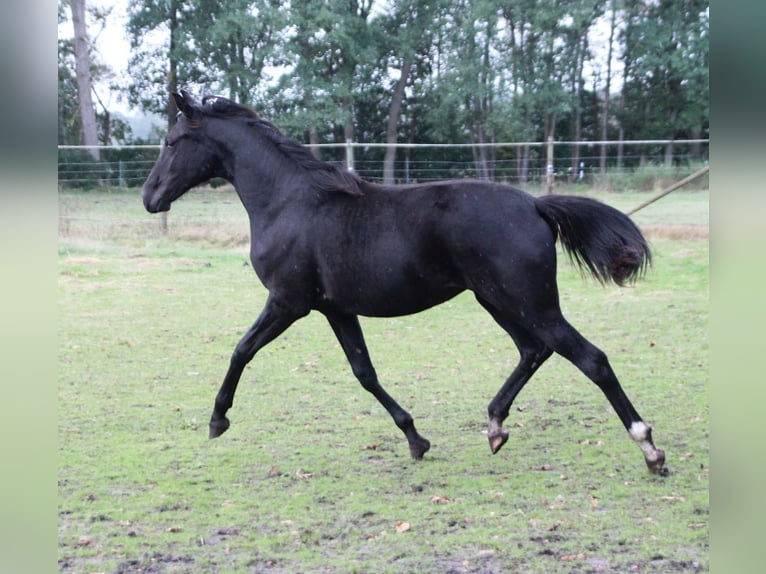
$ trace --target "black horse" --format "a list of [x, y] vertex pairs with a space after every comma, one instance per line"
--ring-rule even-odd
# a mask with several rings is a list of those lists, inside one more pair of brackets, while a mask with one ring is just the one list
[[250, 218], [252, 266], [270, 294], [260, 316], [236, 346], [216, 400], [209, 428], [211, 438], [218, 437], [230, 427], [227, 418], [243, 369], [260, 349], [313, 309], [325, 315], [360, 383], [385, 407], [408, 440], [411, 456], [420, 460], [431, 444], [417, 432], [412, 418], [381, 386], [369, 356], [357, 316], [389, 317], [415, 313], [444, 302], [468, 289], [514, 341], [520, 353], [520, 361], [489, 405], [488, 439], [493, 454], [509, 439], [502, 425], [516, 396], [542, 363], [555, 352], [572, 362], [601, 389], [642, 451], [650, 472], [662, 472], [666, 455], [652, 443], [650, 427], [644, 423], [619, 384], [605, 354], [589, 342], [565, 320], [560, 309], [556, 278], [556, 238], [575, 262], [601, 282], [629, 283], [644, 273], [652, 257], [643, 235], [625, 214], [592, 199], [559, 195], [536, 197], [506, 185], [482, 181], [458, 180], [403, 186], [378, 185], [363, 180], [351, 172], [316, 159], [307, 148], [291, 140], [249, 108], [221, 97], [205, 97], [200, 104], [184, 91], [173, 95], [180, 113], [142, 190], [143, 203], [150, 213], [169, 211], [172, 202], [191, 188], [216, 176], [232, 182]]

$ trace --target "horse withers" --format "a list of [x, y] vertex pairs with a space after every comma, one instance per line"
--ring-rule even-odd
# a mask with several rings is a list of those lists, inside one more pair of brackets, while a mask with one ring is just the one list
[[142, 190], [143, 205], [151, 213], [169, 210], [173, 201], [195, 186], [217, 176], [232, 183], [250, 219], [252, 266], [269, 293], [261, 314], [236, 346], [215, 403], [209, 427], [212, 439], [229, 429], [228, 416], [243, 369], [261, 348], [276, 338], [298, 319], [315, 309], [327, 318], [360, 384], [384, 406], [408, 440], [411, 456], [420, 460], [431, 446], [416, 430], [412, 417], [382, 387], [369, 356], [357, 316], [388, 317], [419, 312], [469, 290], [519, 348], [519, 362], [488, 406], [488, 436], [491, 453], [497, 453], [510, 437], [503, 425], [514, 399], [538, 368], [555, 352], [569, 360], [601, 389], [644, 456], [650, 472], [664, 473], [665, 454], [653, 444], [651, 430], [627, 398], [604, 353], [584, 338], [561, 314], [556, 278], [557, 260], [555, 243], [558, 239], [574, 262], [602, 283], [611, 281], [621, 286], [643, 275], [652, 258], [647, 242], [633, 222], [618, 210], [590, 198], [561, 195], [535, 197], [508, 185], [474, 180], [442, 181], [405, 186], [379, 185], [364, 180], [351, 172], [315, 158], [307, 148], [284, 136], [276, 127], [246, 107], [222, 97], [205, 97], [200, 104], [184, 91], [172, 94], [180, 113]]

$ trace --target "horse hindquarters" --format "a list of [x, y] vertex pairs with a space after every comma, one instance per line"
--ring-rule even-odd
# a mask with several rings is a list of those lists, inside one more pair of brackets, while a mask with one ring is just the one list
[[507, 256], [486, 261], [485, 269], [473, 289], [479, 301], [515, 341], [521, 355], [519, 364], [489, 406], [490, 421], [489, 425], [490, 445], [494, 453], [503, 445], [507, 436], [501, 425], [516, 395], [552, 351], [568, 359], [602, 390], [630, 434], [642, 450], [649, 470], [656, 473], [662, 472], [665, 456], [652, 442], [651, 429], [643, 421], [624, 392], [604, 353], [588, 341], [566, 321], [560, 310], [556, 282], [555, 250], [551, 231], [558, 232], [565, 247], [577, 262], [603, 281], [609, 279], [619, 282], [630, 280], [643, 270], [650, 257], [644, 238], [626, 216], [592, 200], [581, 201], [577, 198], [558, 199], [554, 197], [536, 205], [548, 226], [544, 233], [533, 223], [527, 225], [522, 236], [517, 228], [515, 235], [508, 237]]

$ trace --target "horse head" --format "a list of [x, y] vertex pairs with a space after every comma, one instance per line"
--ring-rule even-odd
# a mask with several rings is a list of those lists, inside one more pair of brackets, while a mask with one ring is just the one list
[[166, 135], [162, 149], [156, 162], [143, 186], [141, 195], [145, 207], [151, 214], [169, 210], [171, 203], [193, 187], [220, 174], [220, 161], [218, 149], [205, 132], [204, 110], [187, 91], [181, 90], [172, 94], [179, 112], [175, 124]]

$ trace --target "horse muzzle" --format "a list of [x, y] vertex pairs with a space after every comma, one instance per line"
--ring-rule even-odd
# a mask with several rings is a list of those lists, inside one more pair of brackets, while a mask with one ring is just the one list
[[147, 211], [151, 213], [156, 213], [169, 211], [171, 202], [165, 199], [165, 196], [158, 189], [145, 186], [142, 190], [141, 195], [143, 203]]

